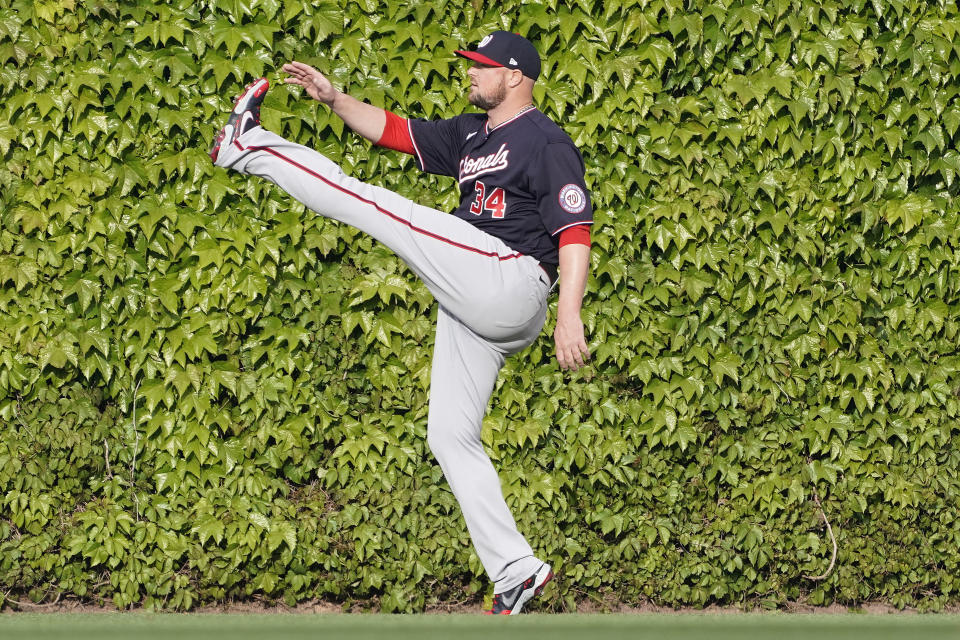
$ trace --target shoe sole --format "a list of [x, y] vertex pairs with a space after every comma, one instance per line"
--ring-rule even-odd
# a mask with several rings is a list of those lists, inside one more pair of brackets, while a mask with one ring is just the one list
[[238, 97], [232, 110], [234, 114], [239, 114], [248, 109], [249, 102], [254, 98], [259, 98], [263, 96], [269, 87], [269, 81], [265, 78], [261, 78], [248, 85], [245, 89]]
[[545, 563], [537, 573], [533, 588], [523, 591], [509, 615], [515, 615], [519, 614], [526, 603], [533, 598], [539, 596], [543, 590], [545, 585], [552, 579], [554, 575], [550, 566]]

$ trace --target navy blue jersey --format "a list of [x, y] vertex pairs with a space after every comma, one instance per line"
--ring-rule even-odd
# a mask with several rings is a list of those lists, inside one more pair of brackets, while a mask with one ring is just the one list
[[516, 251], [552, 265], [558, 265], [558, 234], [568, 227], [592, 223], [592, 209], [584, 180], [584, 163], [572, 140], [553, 122], [538, 110], [531, 109], [489, 130], [485, 114], [466, 114], [446, 120], [409, 120], [417, 165], [426, 172], [453, 177], [458, 180], [461, 193], [460, 203], [454, 214], [499, 239]]

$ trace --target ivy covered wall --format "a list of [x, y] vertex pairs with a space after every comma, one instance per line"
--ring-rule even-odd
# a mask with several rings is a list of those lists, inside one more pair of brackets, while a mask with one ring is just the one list
[[572, 136], [584, 154], [596, 210], [593, 263], [584, 314], [594, 355], [592, 366], [573, 376], [556, 368], [549, 334], [506, 364], [483, 431], [520, 527], [560, 572], [545, 605], [561, 611], [595, 603], [776, 606], [874, 601], [936, 609], [960, 600], [960, 444], [957, 336], [960, 325], [960, 211], [958, 200], [960, 101], [960, 13], [955, 2], [914, 0], [620, 0], [536, 3], [228, 0], [112, 1], [0, 0], [0, 605], [73, 599], [179, 609], [228, 600], [333, 601], [407, 612], [446, 602], [479, 602], [489, 589], [451, 494], [424, 441], [434, 305], [428, 293], [389, 251], [350, 229], [315, 217], [268, 184], [213, 168], [205, 152], [242, 85], [265, 73], [274, 84], [263, 107], [264, 126], [328, 154], [354, 175], [446, 211], [458, 200], [453, 182], [420, 175], [406, 155], [371, 148], [324, 108], [282, 85], [278, 67], [293, 58], [317, 65], [353, 94], [408, 116], [445, 117], [467, 110], [464, 64], [450, 53], [502, 27], [535, 41], [545, 58], [537, 104]]

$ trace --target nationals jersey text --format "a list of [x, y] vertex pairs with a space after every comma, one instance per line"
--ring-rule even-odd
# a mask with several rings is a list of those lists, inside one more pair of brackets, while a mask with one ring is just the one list
[[584, 180], [584, 164], [581, 156], [569, 137], [554, 123], [537, 109], [530, 109], [490, 130], [487, 125], [487, 116], [480, 114], [469, 114], [439, 121], [409, 120], [410, 130], [418, 166], [427, 172], [454, 177], [458, 181], [461, 192], [460, 203], [454, 214], [501, 240], [516, 251], [551, 265], [558, 265], [557, 235], [568, 227], [592, 223], [592, 211]]

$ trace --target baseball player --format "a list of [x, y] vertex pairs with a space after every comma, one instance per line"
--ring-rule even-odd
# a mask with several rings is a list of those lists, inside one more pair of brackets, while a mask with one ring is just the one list
[[329, 106], [352, 130], [376, 144], [413, 155], [420, 170], [457, 179], [461, 202], [452, 215], [419, 205], [392, 192], [346, 176], [337, 165], [312, 149], [288, 141], [260, 127], [259, 109], [268, 88], [267, 79], [256, 80], [239, 96], [227, 123], [215, 138], [210, 154], [215, 165], [269, 179], [313, 211], [366, 232], [395, 252], [426, 285], [439, 303], [428, 415], [428, 443], [459, 503], [476, 550], [495, 588], [491, 614], [518, 614], [552, 577], [551, 566], [539, 559], [517, 527], [504, 499], [498, 476], [481, 443], [481, 422], [505, 356], [521, 351], [535, 340], [545, 323], [548, 295], [559, 277], [558, 319], [554, 333], [557, 360], [563, 369], [578, 369], [589, 355], [579, 311], [588, 273], [592, 210], [584, 179], [584, 163], [569, 137], [533, 105], [533, 88], [542, 67], [537, 50], [524, 37], [500, 30], [485, 37], [474, 50], [455, 52], [471, 60], [469, 101], [483, 111], [435, 121], [407, 119], [336, 90], [325, 76], [305, 63], [285, 63], [286, 83], [302, 86], [309, 96]]

